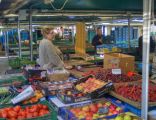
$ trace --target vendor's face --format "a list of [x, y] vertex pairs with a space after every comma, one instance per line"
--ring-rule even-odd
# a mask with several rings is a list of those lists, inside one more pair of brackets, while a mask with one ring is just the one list
[[53, 30], [51, 30], [46, 36], [48, 40], [53, 40], [55, 36], [55, 34]]
[[98, 29], [97, 32], [98, 35], [102, 35], [102, 30], [100, 29]]

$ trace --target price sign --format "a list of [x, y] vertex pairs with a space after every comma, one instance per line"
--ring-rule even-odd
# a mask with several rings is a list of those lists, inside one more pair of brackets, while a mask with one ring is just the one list
[[112, 69], [112, 74], [117, 74], [115, 75], [120, 74], [121, 74], [121, 69]]

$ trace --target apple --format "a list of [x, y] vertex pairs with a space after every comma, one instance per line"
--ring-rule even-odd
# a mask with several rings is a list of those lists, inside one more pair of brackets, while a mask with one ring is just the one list
[[111, 104], [111, 102], [106, 102], [105, 104], [108, 106], [112, 105]]
[[89, 106], [91, 112], [96, 113], [97, 113], [98, 109], [96, 105], [92, 104]]
[[93, 114], [93, 119], [98, 119], [99, 118], [99, 114]]
[[97, 106], [99, 108], [101, 108], [103, 106], [102, 103], [97, 103], [96, 107]]
[[89, 107], [88, 106], [84, 106], [83, 108], [82, 106], [82, 111], [87, 112], [89, 111]]
[[132, 119], [130, 115], [125, 115], [123, 120], [132, 120]]
[[118, 116], [114, 119], [117, 120], [125, 120], [120, 116]]
[[119, 107], [116, 108], [117, 111], [121, 111], [122, 109]]
[[113, 111], [113, 114], [118, 114], [118, 112], [117, 111]]
[[70, 90], [69, 92], [68, 90], [67, 95], [71, 95], [72, 94]]
[[81, 93], [77, 94], [77, 97], [82, 97], [83, 95], [84, 94]]
[[116, 108], [116, 106], [112, 105], [110, 105], [109, 108], [113, 110], [117, 109]]
[[86, 117], [84, 115], [80, 115], [79, 114], [78, 119], [82, 119]]
[[91, 116], [86, 116], [86, 119], [84, 120], [93, 120]]

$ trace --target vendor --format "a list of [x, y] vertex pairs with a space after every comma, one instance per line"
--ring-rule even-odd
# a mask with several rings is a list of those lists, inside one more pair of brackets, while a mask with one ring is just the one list
[[52, 41], [54, 38], [55, 37], [54, 28], [46, 26], [42, 29], [43, 38], [40, 42], [39, 47], [39, 62], [40, 66], [44, 68], [45, 69], [57, 67], [63, 68], [64, 66], [63, 59], [62, 61], [62, 56], [63, 56], [61, 52], [57, 47], [53, 45]]
[[[141, 30], [141, 35], [138, 40], [138, 49], [139, 59], [142, 60], [143, 46], [143, 30]], [[150, 52], [149, 59], [151, 63], [152, 61], [154, 56], [155, 46], [155, 42], [152, 36], [150, 36]]]
[[95, 48], [96, 51], [96, 46], [104, 44], [103, 43], [103, 37], [101, 28], [97, 28], [96, 34], [93, 38], [92, 40], [92, 44]]

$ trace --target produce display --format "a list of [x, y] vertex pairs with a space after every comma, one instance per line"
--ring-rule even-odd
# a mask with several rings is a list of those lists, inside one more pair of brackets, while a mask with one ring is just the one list
[[96, 90], [97, 89], [101, 88], [102, 87], [108, 83], [106, 83], [104, 82], [94, 78], [88, 78], [86, 81], [76, 85], [76, 89], [83, 92], [84, 93], [90, 93]]
[[17, 95], [19, 93], [15, 90], [11, 88], [13, 87], [0, 87], [0, 105], [9, 104], [11, 103], [11, 99]]
[[45, 78], [46, 70], [44, 70], [38, 66], [36, 65], [34, 66], [26, 66], [24, 69], [24, 73], [26, 77], [29, 81], [29, 82], [33, 82], [33, 80], [46, 81], [46, 76]]
[[[108, 101], [102, 102], [103, 101], [95, 103], [94, 103], [80, 107], [77, 107], [69, 109], [70, 111], [71, 112], [72, 112], [77, 119], [82, 120], [80, 119], [90, 120], [102, 118], [110, 116], [119, 114], [119, 113], [123, 112], [122, 108], [121, 107], [117, 107], [117, 106]], [[72, 118], [70, 119], [74, 119], [76, 118]]]
[[126, 82], [128, 82], [140, 80], [142, 79], [141, 75], [135, 73], [127, 74], [122, 74], [124, 73], [120, 74], [112, 74], [112, 70], [110, 69], [100, 69], [96, 71], [94, 71], [92, 70], [86, 73], [84, 73], [84, 76], [86, 76], [91, 74], [95, 76], [97, 80], [98, 79], [103, 80], [103, 81], [108, 82], [109, 80], [115, 83]]
[[14, 85], [15, 86], [19, 86], [26, 83], [27, 82], [26, 78], [22, 75], [18, 74], [20, 75], [16, 74], [18, 75], [11, 74], [13, 75], [0, 75], [0, 85], [1, 87]]
[[125, 113], [121, 113], [123, 114], [119, 114], [115, 119], [116, 120], [140, 120], [142, 119], [137, 116], [132, 114]]
[[35, 93], [35, 95], [29, 99], [22, 102], [23, 104], [27, 104], [32, 103], [30, 104], [38, 102], [43, 96], [42, 92], [38, 90], [36, 90]]
[[[141, 83], [139, 84], [129, 84], [125, 85], [127, 84], [123, 85], [124, 84], [116, 86], [115, 88], [115, 92], [120, 95], [133, 101], [135, 101], [140, 102], [141, 100], [141, 94], [142, 90]], [[156, 91], [156, 85], [152, 83], [150, 83], [149, 86], [149, 102], [156, 102], [156, 93], [155, 95]]]
[[0, 105], [9, 104], [11, 103], [11, 99], [15, 97], [17, 94], [16, 93], [12, 93], [10, 94], [4, 94], [4, 95], [0, 97]]
[[8, 107], [0, 109], [0, 118], [4, 118], [8, 120], [19, 120], [24, 119], [35, 118], [41, 116], [45, 116], [43, 115], [49, 114], [50, 111], [49, 110], [48, 106], [41, 104], [37, 104], [32, 106], [28, 106], [24, 108], [20, 107], [22, 106]]
[[59, 81], [61, 82], [43, 82], [38, 85], [42, 87], [40, 88], [43, 88], [47, 93], [48, 91], [48, 94], [52, 95], [56, 95], [58, 90], [66, 89], [71, 88], [73, 87], [73, 83], [68, 81], [69, 82], [65, 81], [67, 82], [63, 82]]
[[90, 97], [85, 94], [74, 89], [66, 89], [64, 90], [60, 90], [57, 95], [60, 100], [65, 103], [70, 103], [79, 102], [91, 99]]
[[8, 87], [0, 87], [0, 95], [8, 94], [9, 92], [9, 91]]

